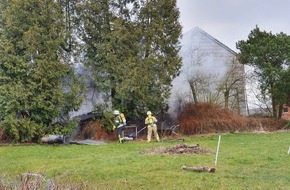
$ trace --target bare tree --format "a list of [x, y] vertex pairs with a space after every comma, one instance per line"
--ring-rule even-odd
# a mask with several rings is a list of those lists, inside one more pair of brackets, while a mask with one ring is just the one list
[[[241, 112], [241, 108], [244, 108], [243, 113], [246, 113], [245, 83], [244, 66], [238, 62], [234, 54], [229, 55], [225, 57], [226, 54], [218, 49], [212, 49], [208, 47], [201, 47], [197, 45], [188, 48], [182, 52], [183, 56], [183, 66], [182, 71], [185, 82], [189, 88], [187, 91], [183, 90], [178, 91], [175, 96], [179, 97], [176, 107], [180, 108], [180, 106], [187, 102], [195, 102], [193, 103], [206, 102], [225, 107], [226, 109], [233, 110], [240, 114]], [[243, 104], [239, 103], [243, 102]]]
[[206, 82], [205, 77], [201, 75], [201, 73], [196, 72], [195, 67], [197, 67], [201, 65], [203, 57], [205, 56], [206, 52], [202, 50], [197, 46], [196, 46], [189, 48], [189, 49], [186, 53], [187, 56], [185, 56], [189, 58], [188, 62], [190, 65], [186, 68], [185, 72], [186, 78], [190, 88], [193, 100], [196, 104], [198, 102], [198, 98], [197, 97], [199, 86], [203, 86], [201, 85]]
[[216, 104], [219, 104], [220, 100], [220, 93], [216, 91], [215, 90], [219, 76], [218, 74], [208, 73], [207, 71], [202, 68], [204, 66], [205, 60], [209, 54], [205, 49], [203, 49], [198, 46], [193, 46], [186, 51], [185, 54], [186, 59], [185, 60], [188, 64], [184, 71], [185, 76], [186, 78], [186, 82], [189, 85], [193, 103], [204, 102], [208, 102]]
[[207, 56], [210, 56], [206, 49], [202, 49], [197, 45], [189, 48], [183, 52], [183, 60], [184, 66], [182, 69], [185, 78], [185, 82], [189, 87], [189, 91], [184, 92], [184, 91], [177, 92], [175, 95], [177, 99], [175, 102], [175, 107], [179, 109], [185, 104], [183, 103], [192, 102], [196, 103], [201, 102], [209, 102], [215, 104], [221, 104], [221, 93], [218, 91], [216, 91], [216, 86], [218, 85], [217, 80], [218, 82], [219, 75], [214, 73], [207, 72], [204, 68]]
[[245, 102], [245, 78], [243, 65], [239, 63], [236, 57], [229, 57], [228, 60], [227, 64], [228, 68], [223, 78], [219, 81], [218, 90], [222, 92], [223, 94], [224, 104], [224, 108], [227, 109], [236, 110], [240, 115], [240, 102]]
[[259, 76], [254, 72], [256, 68], [248, 66], [245, 74], [246, 82], [246, 89], [248, 97], [248, 101], [250, 109], [248, 112], [249, 112], [249, 115], [257, 114], [262, 115], [271, 115], [273, 114], [272, 110], [271, 97], [266, 95], [262, 93], [258, 86], [259, 86]]

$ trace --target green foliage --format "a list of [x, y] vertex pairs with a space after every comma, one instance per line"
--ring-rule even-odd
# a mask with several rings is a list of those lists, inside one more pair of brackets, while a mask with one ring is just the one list
[[44, 136], [46, 135], [53, 134], [64, 135], [68, 135], [68, 136], [72, 134], [73, 130], [79, 125], [79, 120], [77, 119], [73, 119], [75, 120], [70, 120], [66, 122], [60, 123], [56, 123], [48, 127], [47, 127], [43, 130]]
[[[60, 0], [45, 0], [41, 1], [33, 0], [20, 1], [16, 0], [0, 0], [0, 42], [0, 115], [4, 118], [14, 116], [15, 121], [28, 119], [35, 124], [45, 128], [51, 126], [55, 118], [62, 117], [68, 118], [69, 111], [77, 110], [83, 99], [82, 92], [86, 90], [83, 84], [76, 75], [72, 63], [77, 62], [83, 62], [91, 73], [89, 77], [93, 77], [95, 90], [104, 95], [106, 101], [112, 101], [112, 108], [117, 108], [125, 112], [128, 118], [143, 117], [145, 112], [149, 109], [156, 113], [166, 110], [166, 101], [169, 96], [170, 84], [173, 78], [177, 76], [181, 65], [181, 60], [178, 54], [179, 48], [178, 41], [181, 35], [181, 27], [178, 21], [179, 11], [176, 6], [176, 0], [146, 1], [127, 0], [117, 2], [113, 0], [94, 1]], [[106, 126], [108, 119], [103, 119]], [[16, 141], [20, 138], [15, 135]]]
[[101, 120], [100, 121], [101, 125], [102, 123], [103, 128], [109, 131], [112, 131], [113, 129], [114, 123], [113, 121], [114, 117], [112, 113], [113, 112], [103, 112], [103, 116]]
[[63, 94], [63, 101], [61, 107], [62, 112], [63, 116], [64, 116], [68, 117], [68, 113], [71, 111], [73, 111], [77, 110], [85, 98], [84, 93], [85, 91], [86, 93], [86, 87], [84, 84], [84, 80], [82, 76], [78, 76], [71, 70], [68, 74], [68, 76], [63, 81], [63, 85], [65, 89], [65, 91]]
[[112, 131], [113, 129], [114, 124], [113, 119], [114, 121], [114, 116], [112, 112], [113, 111], [108, 111], [110, 110], [107, 104], [105, 103], [101, 104], [97, 104], [99, 105], [95, 106], [95, 113], [96, 117], [94, 119], [98, 121], [102, 126], [102, 128], [108, 131]]
[[[156, 113], [166, 110], [166, 101], [169, 96], [170, 84], [173, 78], [178, 75], [179, 69], [181, 65], [181, 60], [178, 54], [179, 48], [178, 41], [181, 35], [181, 27], [178, 21], [179, 15], [179, 11], [176, 7], [176, 0], [147, 1], [125, 1], [119, 4], [111, 0], [106, 0], [101, 2], [84, 1], [83, 6], [80, 12], [84, 28], [83, 39], [86, 45], [85, 52], [86, 61], [85, 63], [92, 73], [96, 87], [100, 91], [106, 93], [110, 96], [114, 108], [118, 108], [126, 113], [128, 118], [138, 117], [142, 117], [148, 108]], [[128, 6], [131, 2], [133, 6]]]
[[8, 116], [1, 122], [1, 126], [3, 126], [5, 130], [6, 135], [15, 142], [29, 142], [38, 140], [40, 135], [42, 134], [42, 126], [36, 123], [30, 119], [29, 118], [15, 119], [15, 117], [13, 116]]
[[[68, 43], [67, 38], [70, 31], [65, 31], [64, 17], [62, 8], [58, 2], [52, 0], [38, 1], [32, 0], [22, 1], [13, 0], [6, 1], [1, 12], [1, 21], [0, 68], [0, 78], [1, 82], [0, 89], [0, 113], [3, 118], [14, 116], [16, 121], [26, 121], [26, 118], [37, 125], [45, 127], [50, 125], [55, 118], [61, 115], [67, 115], [68, 112], [78, 108], [82, 100], [79, 96], [81, 89], [77, 79], [74, 76], [73, 68], [67, 62], [68, 50], [64, 51], [64, 46]], [[20, 138], [15, 134], [15, 140], [24, 140], [27, 138]], [[19, 125], [12, 125], [15, 127], [21, 126]]]
[[255, 72], [259, 77], [259, 82], [261, 91], [264, 97], [268, 96], [271, 97], [273, 113], [274, 118], [275, 117], [279, 116], [277, 108], [284, 103], [285, 103], [290, 91], [290, 82], [289, 78], [290, 72], [289, 66], [290, 60], [290, 36], [287, 35], [281, 32], [281, 33], [275, 35], [270, 32], [262, 31], [257, 27], [251, 31], [246, 41], [239, 41], [236, 48], [240, 50], [239, 56], [239, 60], [244, 64], [248, 64], [256, 67]]
[[288, 129], [290, 129], [290, 121], [287, 121], [286, 124], [285, 128]]

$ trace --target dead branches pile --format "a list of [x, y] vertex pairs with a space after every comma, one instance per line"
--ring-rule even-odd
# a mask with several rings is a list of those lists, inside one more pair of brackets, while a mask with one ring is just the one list
[[204, 154], [211, 153], [211, 150], [204, 149], [199, 147], [199, 144], [189, 145], [182, 143], [183, 144], [179, 144], [172, 147], [155, 147], [153, 148], [140, 151], [141, 154], [178, 154]]

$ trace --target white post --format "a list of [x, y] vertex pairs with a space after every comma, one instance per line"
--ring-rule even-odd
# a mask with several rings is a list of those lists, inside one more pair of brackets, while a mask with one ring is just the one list
[[289, 156], [290, 151], [290, 147], [289, 145], [288, 154]]
[[215, 161], [215, 167], [217, 164], [217, 162], [219, 150], [221, 138], [221, 135], [219, 135], [218, 146], [217, 147]]

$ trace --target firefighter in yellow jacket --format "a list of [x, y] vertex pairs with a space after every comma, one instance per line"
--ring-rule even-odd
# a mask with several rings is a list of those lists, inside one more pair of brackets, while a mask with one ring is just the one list
[[147, 116], [145, 120], [145, 124], [147, 125], [147, 142], [151, 142], [152, 130], [153, 132], [155, 137], [158, 142], [160, 142], [159, 136], [157, 130], [157, 119], [152, 115], [151, 111], [147, 111]]
[[126, 120], [124, 114], [119, 112], [118, 110], [114, 110], [114, 124], [113, 129], [117, 128], [117, 131], [119, 142], [122, 143], [124, 142], [123, 132], [126, 125]]

